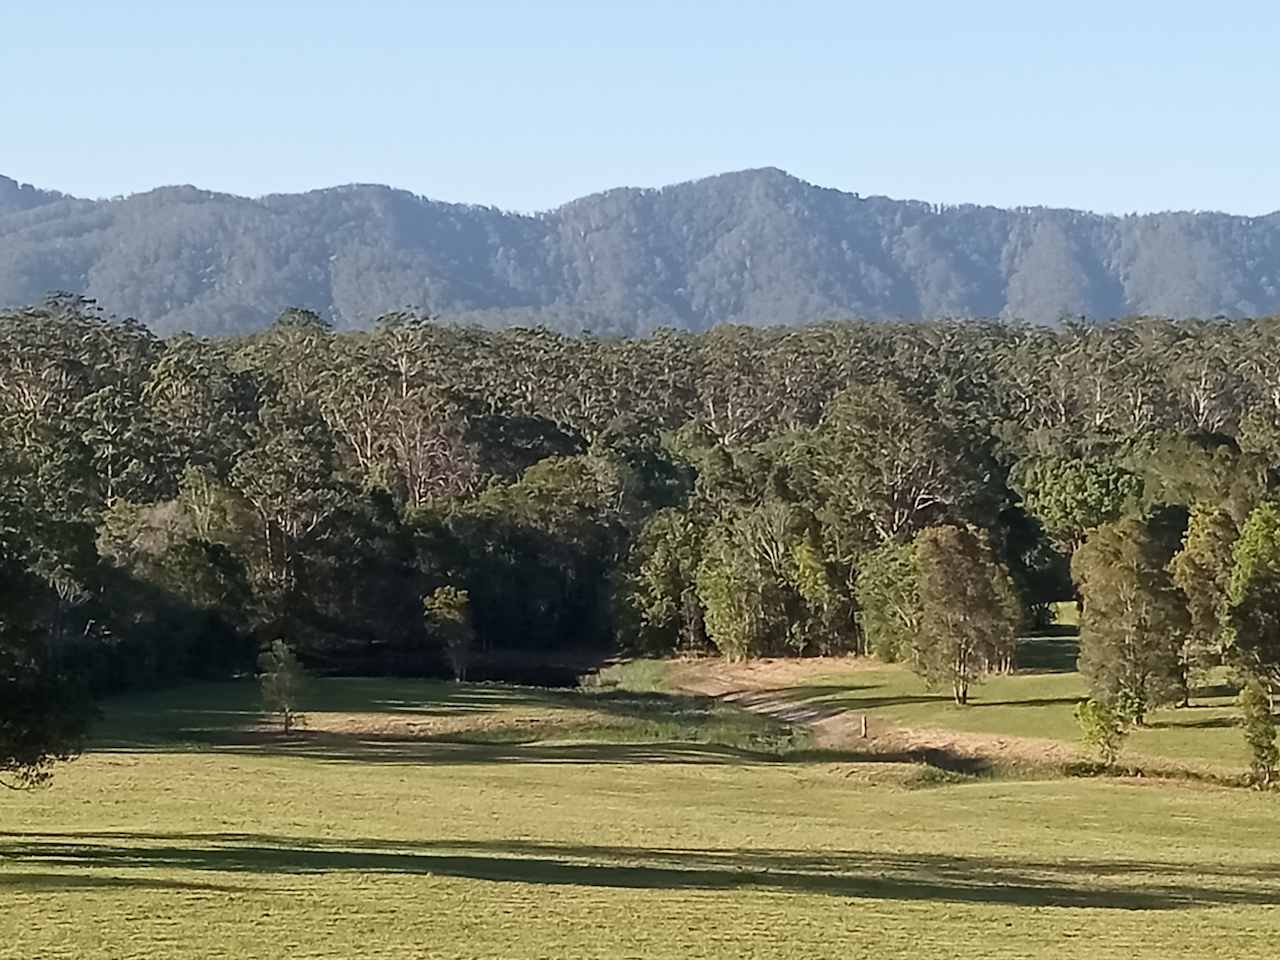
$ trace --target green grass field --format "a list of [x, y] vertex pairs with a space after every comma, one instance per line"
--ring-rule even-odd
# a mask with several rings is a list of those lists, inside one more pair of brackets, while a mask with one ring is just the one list
[[800, 739], [779, 724], [698, 699], [611, 691], [577, 694], [495, 687], [336, 680], [315, 683], [308, 695], [308, 729], [288, 740], [261, 727], [250, 684], [202, 687], [110, 703], [97, 749], [60, 771], [50, 790], [0, 796], [0, 956], [18, 958], [149, 958], [1002, 957], [1163, 958], [1176, 949], [1195, 957], [1270, 957], [1280, 930], [1280, 809], [1275, 798], [1242, 790], [1101, 780], [959, 781], [908, 765], [805, 760]]
[[[803, 686], [781, 687], [773, 691], [779, 698], [817, 707], [848, 710], [903, 727], [940, 728], [983, 734], [1049, 739], [1071, 745], [1078, 744], [1080, 733], [1074, 714], [1076, 704], [1088, 694], [1081, 675], [1062, 665], [1075, 656], [1071, 638], [1035, 640], [1027, 654], [1035, 667], [1006, 676], [993, 676], [973, 689], [968, 706], [956, 706], [946, 691], [931, 690], [903, 665], [887, 665], [816, 675]], [[1133, 758], [1169, 759], [1229, 775], [1241, 773], [1248, 765], [1248, 753], [1236, 722], [1235, 691], [1224, 683], [1207, 680], [1195, 689], [1191, 707], [1158, 709], [1151, 714], [1146, 727], [1133, 730], [1124, 750]]]

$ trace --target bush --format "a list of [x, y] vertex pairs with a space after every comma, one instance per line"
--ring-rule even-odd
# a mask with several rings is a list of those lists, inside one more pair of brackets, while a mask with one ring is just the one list
[[438, 637], [456, 680], [465, 681], [475, 640], [470, 614], [469, 595], [467, 591], [450, 586], [445, 586], [437, 589], [423, 600], [424, 615], [428, 631]]
[[1102, 762], [1109, 768], [1115, 766], [1129, 731], [1125, 712], [1106, 702], [1090, 699], [1079, 703], [1075, 713], [1085, 746], [1096, 750]]
[[305, 677], [304, 673], [291, 648], [283, 639], [277, 639], [264, 649], [259, 659], [259, 680], [262, 690], [264, 705], [268, 713], [279, 716], [285, 733], [289, 733], [302, 719], [298, 709], [298, 700]]

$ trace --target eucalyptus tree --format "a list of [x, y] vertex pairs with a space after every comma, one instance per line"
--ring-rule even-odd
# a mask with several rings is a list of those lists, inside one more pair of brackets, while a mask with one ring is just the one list
[[22, 465], [22, 478], [30, 493], [63, 518], [89, 517], [115, 496], [147, 489], [154, 480], [154, 447], [139, 400], [139, 390], [158, 343], [140, 324], [106, 320], [91, 302], [71, 297], [58, 297], [37, 308], [0, 315], [0, 441]]
[[867, 379], [872, 368], [870, 353], [865, 343], [865, 331], [855, 326], [830, 324], [780, 332], [760, 337], [758, 348], [758, 366], [754, 380], [759, 396], [769, 404], [763, 420], [763, 437], [784, 435], [816, 425], [830, 399], [850, 385]]
[[1280, 419], [1280, 315], [1247, 321], [1240, 334], [1240, 348], [1235, 366], [1242, 378], [1241, 388], [1244, 396], [1240, 405], [1246, 410], [1256, 409], [1273, 422]]
[[336, 460], [333, 439], [324, 423], [286, 401], [274, 401], [262, 407], [259, 422], [250, 429], [251, 445], [237, 460], [231, 472], [231, 484], [255, 512], [258, 526], [255, 573], [263, 594], [283, 600], [300, 584], [300, 565], [305, 562], [307, 551], [318, 545], [349, 493], [335, 475]]
[[335, 342], [339, 342], [331, 324], [313, 311], [289, 308], [265, 331], [240, 342], [232, 360], [233, 369], [246, 371], [254, 378], [263, 401], [271, 400], [302, 410], [314, 410], [326, 372], [332, 368]]
[[154, 423], [158, 436], [163, 438], [163, 451], [170, 483], [189, 467], [212, 470], [217, 477], [226, 479], [236, 458], [249, 446], [249, 428], [256, 422], [260, 389], [252, 376], [232, 367], [233, 348], [224, 343], [196, 339], [186, 335], [167, 339], [149, 372], [140, 397]]
[[1132, 420], [1135, 409], [1142, 410], [1121, 388], [1123, 374], [1126, 370], [1132, 347], [1129, 331], [1123, 328], [1107, 329], [1092, 324], [1071, 322], [1066, 325], [1066, 336], [1062, 345], [1064, 370], [1074, 394], [1074, 401], [1082, 425], [1087, 433], [1095, 436], [1114, 432], [1125, 419]]
[[1072, 335], [1071, 331], [1061, 332], [1037, 326], [1016, 328], [1001, 342], [995, 345], [993, 352], [986, 360], [993, 370], [993, 390], [1001, 406], [1025, 436], [1017, 437], [1028, 453], [1050, 453], [1058, 450], [1079, 431], [1081, 411], [1072, 356], [1064, 347], [1064, 339]]
[[1112, 376], [1112, 388], [1122, 400], [1112, 431], [1127, 437], [1141, 437], [1152, 431], [1175, 429], [1179, 421], [1179, 404], [1170, 387], [1169, 372], [1175, 361], [1180, 329], [1164, 319], [1137, 317], [1122, 322], [1110, 331], [1113, 338], [1119, 340], [1121, 359]]
[[912, 638], [911, 666], [931, 684], [950, 686], [956, 705], [967, 705], [972, 686], [997, 669], [1007, 668], [1012, 660], [1014, 643], [1021, 613], [1016, 593], [1006, 570], [997, 562], [983, 536], [968, 528], [944, 524], [924, 530], [916, 537], [913, 546], [921, 623]]
[[729, 446], [749, 445], [766, 437], [784, 405], [783, 398], [787, 385], [769, 382], [762, 376], [762, 362], [765, 358], [769, 340], [778, 336], [777, 331], [762, 331], [747, 327], [726, 325], [714, 328], [700, 338], [697, 347], [697, 416], [719, 443]]
[[1130, 518], [1095, 528], [1072, 558], [1072, 572], [1084, 599], [1079, 666], [1089, 684], [1094, 699], [1114, 706], [1133, 723], [1142, 725], [1151, 708], [1178, 701], [1183, 692], [1180, 653], [1190, 626], [1186, 599], [1167, 570], [1171, 558], [1164, 543], [1140, 519]]
[[335, 342], [333, 364], [324, 371], [317, 386], [316, 404], [337, 444], [338, 458], [345, 474], [355, 484], [388, 490], [406, 510], [418, 509], [429, 497], [462, 494], [474, 480], [474, 465], [465, 444], [466, 422], [461, 408], [446, 384], [431, 381], [428, 367], [408, 355], [409, 340], [404, 326], [382, 327], [372, 338], [361, 336]]
[[587, 336], [575, 340], [540, 329], [508, 331], [498, 340], [504, 355], [505, 392], [510, 396], [512, 412], [530, 416], [541, 416], [581, 437], [588, 447], [608, 426], [618, 414], [634, 407], [637, 399], [637, 383], [631, 355], [636, 352], [628, 342]]
[[1240, 402], [1245, 389], [1238, 326], [1224, 321], [1189, 321], [1177, 325], [1170, 348], [1162, 359], [1172, 407], [1171, 426], [1181, 430], [1205, 434], [1233, 434], [1238, 430]]
[[947, 517], [965, 516], [982, 494], [984, 464], [962, 446], [962, 437], [944, 423], [936, 411], [910, 398], [893, 380], [883, 380], [850, 388], [837, 396], [827, 408], [813, 439], [817, 446], [812, 465], [821, 494], [830, 507], [866, 522], [880, 541], [904, 541], [928, 523]]

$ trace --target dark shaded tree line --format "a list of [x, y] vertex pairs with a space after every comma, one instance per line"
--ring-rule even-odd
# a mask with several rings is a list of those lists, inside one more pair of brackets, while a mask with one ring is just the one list
[[[68, 297], [0, 315], [0, 541], [4, 575], [0, 617], [5, 683], [53, 701], [59, 683], [99, 693], [251, 671], [260, 650], [283, 638], [311, 670], [472, 674], [513, 653], [549, 661], [609, 650], [717, 652], [729, 658], [867, 650], [904, 661], [963, 700], [983, 673], [1010, 667], [1017, 626], [1073, 593], [1071, 563], [1086, 605], [1083, 664], [1101, 701], [1120, 703], [1136, 722], [1150, 706], [1186, 697], [1194, 670], [1227, 659], [1270, 687], [1280, 680], [1280, 539], [1273, 502], [1280, 438], [1280, 320], [1180, 323], [1151, 320], [1049, 329], [983, 322], [894, 325], [843, 323], [799, 329], [718, 328], [701, 335], [666, 332], [635, 340], [448, 327], [413, 314], [389, 314], [369, 332], [338, 333], [310, 312], [288, 311], [265, 333], [238, 339], [156, 338], [139, 325], [102, 318], [90, 302]], [[52, 755], [73, 750], [79, 713], [30, 710], [47, 718]], [[43, 758], [6, 747], [10, 773], [33, 773]], [[6, 745], [28, 735], [5, 726]]]

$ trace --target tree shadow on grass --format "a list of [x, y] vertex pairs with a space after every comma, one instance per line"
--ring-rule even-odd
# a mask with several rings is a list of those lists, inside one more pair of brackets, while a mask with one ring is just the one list
[[1071, 673], [1076, 671], [1079, 652], [1079, 643], [1075, 633], [1021, 637], [1017, 639], [1015, 655], [1016, 666], [1020, 672], [1039, 673]]
[[1031, 698], [1018, 700], [986, 701], [979, 698], [971, 699], [969, 705], [974, 708], [991, 707], [1043, 707], [1065, 705], [1075, 705], [1081, 702], [1084, 698], [1080, 696], [1065, 696], [1063, 697]]
[[[456, 687], [432, 683], [433, 697], [361, 697], [349, 691], [337, 697], [331, 695], [315, 700], [303, 699], [299, 707], [303, 716], [332, 714], [375, 715], [401, 719], [420, 717], [468, 720], [479, 715], [500, 716], [506, 709], [528, 707], [544, 711], [579, 710], [648, 723], [687, 728], [692, 732], [702, 731], [710, 722], [721, 722], [732, 716], [760, 728], [759, 733], [786, 734], [787, 726], [731, 708], [716, 698], [693, 695], [620, 691], [540, 690], [481, 685], [460, 685]], [[272, 739], [264, 714], [258, 709], [214, 707], [196, 702], [190, 705], [163, 703], [115, 710], [94, 740], [94, 748], [117, 749], [169, 743], [214, 745]], [[467, 732], [456, 730], [450, 733], [413, 735], [415, 739], [456, 740]], [[477, 727], [475, 740], [502, 733], [500, 724]], [[573, 727], [559, 728], [553, 720], [547, 725], [553, 735], [572, 733]], [[514, 723], [506, 732], [518, 730], [527, 735], [528, 724]], [[331, 685], [341, 681], [325, 680]]]
[[97, 747], [95, 753], [207, 753], [304, 759], [326, 763], [458, 766], [497, 764], [562, 764], [566, 765], [699, 764], [747, 766], [820, 763], [858, 763], [923, 765], [952, 773], [982, 776], [995, 770], [991, 759], [967, 755], [941, 748], [875, 749], [750, 749], [711, 743], [672, 741], [637, 743], [595, 742], [469, 742], [461, 738], [433, 739], [393, 735], [355, 736], [299, 732], [289, 735], [259, 731], [233, 731], [199, 743], [124, 742]]
[[270, 732], [232, 731], [197, 743], [126, 742], [99, 747], [96, 752], [157, 753], [215, 753], [312, 759], [320, 762], [455, 765], [551, 763], [580, 764], [686, 763], [753, 764], [778, 763], [779, 754], [692, 742], [617, 743], [600, 742], [546, 743], [536, 740], [521, 742], [470, 742], [462, 738], [438, 739], [391, 735], [363, 736], [298, 732], [288, 736]]
[[[104, 702], [106, 717], [94, 738], [94, 747], [119, 747], [123, 745], [182, 741], [201, 742], [235, 735], [229, 732], [250, 729], [265, 719], [257, 686], [251, 682], [235, 681], [223, 683], [199, 684], [158, 694], [109, 699]], [[376, 714], [404, 718], [450, 718], [494, 715], [505, 709], [524, 707], [553, 707], [562, 703], [560, 692], [495, 684], [454, 684], [437, 681], [390, 681], [380, 678], [329, 678], [314, 680], [306, 685], [300, 704], [303, 714]]]
[[[746, 705], [761, 703], [784, 703], [800, 708], [818, 708], [832, 716], [857, 713], [878, 708], [927, 704], [952, 705], [954, 701], [951, 695], [944, 693], [896, 694], [877, 696], [850, 696], [850, 691], [883, 689], [882, 685], [868, 685], [843, 687], [827, 686], [790, 687], [757, 690], [739, 695], [732, 695], [734, 703]], [[980, 687], [972, 695], [967, 707], [1038, 707], [1077, 704], [1083, 699], [1080, 695], [1010, 700], [988, 701], [982, 699], [982, 691]]]
[[[1197, 686], [1192, 689], [1191, 695], [1192, 699], [1234, 699], [1239, 692], [1239, 688], [1233, 684], [1222, 683]], [[1203, 704], [1193, 704], [1193, 706], [1208, 706]]]
[[1034, 907], [1139, 910], [1162, 910], [1234, 905], [1280, 905], [1280, 885], [1275, 867], [1253, 871], [1190, 864], [1132, 861], [1031, 861], [1012, 858], [874, 852], [725, 849], [676, 849], [454, 840], [422, 843], [368, 840], [339, 841], [243, 834], [9, 834], [0, 834], [0, 862], [54, 866], [64, 869], [117, 871], [139, 869], [290, 875], [350, 873], [455, 877], [488, 882], [655, 890], [756, 891], [862, 899], [978, 903]]
[[[74, 873], [46, 873], [21, 872], [9, 874], [0, 874], [0, 892], [23, 893], [48, 893], [64, 891], [79, 891], [99, 889], [136, 889], [156, 891], [175, 891], [225, 893], [243, 892], [244, 888], [230, 885], [167, 879]], [[0, 853], [0, 862], [5, 858]]]
[[[456, 704], [464, 717], [470, 709], [486, 709], [486, 704], [532, 703], [546, 708], [567, 707], [639, 723], [616, 730], [610, 723], [550, 724], [546, 732], [529, 723], [439, 732], [382, 730], [299, 730], [287, 735], [258, 724], [260, 715], [231, 710], [197, 712], [193, 716], [205, 725], [179, 727], [161, 722], [151, 726], [117, 727], [96, 739], [92, 752], [179, 754], [209, 753], [306, 759], [332, 763], [377, 763], [410, 765], [707, 763], [741, 765], [826, 762], [924, 765], [963, 775], [985, 775], [996, 769], [992, 761], [943, 747], [872, 746], [834, 751], [808, 749], [804, 736], [795, 731], [809, 723], [874, 707], [921, 703], [950, 703], [950, 696], [935, 694], [849, 697], [849, 692], [884, 690], [883, 685], [874, 683], [844, 687], [816, 685], [743, 692], [734, 704], [705, 695], [612, 691], [530, 691], [462, 686], [452, 693], [435, 683], [436, 704]], [[428, 710], [426, 698], [418, 697], [407, 703], [394, 696], [363, 703], [389, 708], [387, 712]], [[778, 711], [760, 712], [775, 703]], [[354, 687], [342, 699], [351, 699]]]
[[1221, 729], [1237, 727], [1239, 724], [1237, 718], [1230, 716], [1221, 716], [1202, 719], [1174, 719], [1148, 722], [1145, 728], [1154, 730], [1159, 729], [1178, 730], [1207, 729]]
[[[364, 701], [368, 713], [444, 715], [465, 720], [461, 728], [432, 730], [429, 725], [401, 724], [402, 729], [361, 729], [360, 723], [313, 731], [303, 727], [287, 736], [265, 724], [260, 714], [231, 710], [166, 711], [155, 724], [111, 725], [96, 738], [92, 751], [173, 753], [222, 752], [305, 757], [327, 761], [429, 763], [550, 762], [612, 763], [619, 762], [765, 762], [796, 746], [796, 730], [785, 722], [734, 708], [715, 698], [693, 695], [618, 691], [513, 691], [508, 688], [469, 686], [435, 700], [444, 708], [428, 707], [421, 698], [408, 703], [395, 698]], [[548, 712], [545, 723], [512, 712], [510, 722], [470, 724], [465, 719], [481, 711], [495, 714], [512, 705], [530, 705]], [[564, 707], [563, 721], [554, 713]]]

